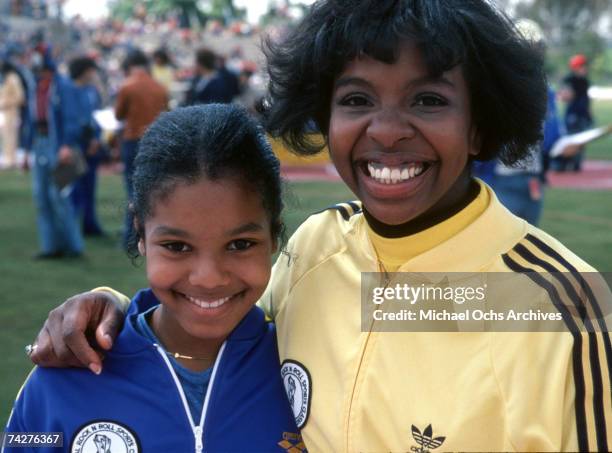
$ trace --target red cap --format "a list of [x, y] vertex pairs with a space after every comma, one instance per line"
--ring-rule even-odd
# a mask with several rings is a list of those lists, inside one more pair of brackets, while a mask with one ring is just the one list
[[586, 65], [587, 63], [587, 58], [582, 54], [579, 54], [572, 56], [569, 61], [569, 67], [572, 69], [578, 69]]

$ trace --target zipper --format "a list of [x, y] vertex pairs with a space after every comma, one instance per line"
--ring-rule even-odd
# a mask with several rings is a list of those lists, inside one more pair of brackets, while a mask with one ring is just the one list
[[195, 449], [195, 453], [202, 453], [204, 447], [203, 440], [203, 429], [212, 390], [219, 364], [225, 348], [226, 341], [222, 345], [216, 358], [210, 380], [205, 397], [199, 424], [195, 425], [184, 391], [176, 373], [164, 349], [157, 344], [154, 344], [170, 372], [177, 388], [186, 414], [188, 418], [194, 437]]
[[203, 450], [203, 441], [202, 437], [203, 431], [203, 427], [199, 426], [195, 426], [197, 427], [193, 427], [193, 431], [195, 439], [195, 452], [197, 453], [201, 453]]
[[364, 342], [362, 350], [361, 349], [358, 365], [354, 377], [348, 409], [346, 423], [345, 451], [347, 452], [354, 451], [350, 449], [351, 443], [351, 431], [352, 427], [351, 424], [354, 413], [354, 404], [356, 404], [357, 395], [359, 392], [363, 384], [361, 381], [365, 366], [364, 362], [366, 362], [366, 357], [369, 353], [373, 339], [373, 334], [372, 330], [374, 322], [374, 319], [370, 325], [370, 329], [367, 333]]
[[[354, 413], [354, 406], [356, 403], [357, 395], [360, 391], [363, 383], [361, 382], [362, 376], [367, 365], [365, 362], [369, 360], [368, 356], [375, 338], [373, 338], [373, 328], [375, 323], [375, 319], [372, 319], [367, 332], [361, 349], [359, 355], [357, 367], [353, 379], [350, 398], [346, 417], [345, 428], [346, 435], [344, 440], [345, 450], [347, 452], [353, 451], [349, 448], [352, 446], [351, 441], [351, 424]], [[376, 255], [376, 260], [379, 261], [377, 252], [371, 243], [370, 244]], [[369, 272], [380, 272], [380, 268], [375, 270]], [[386, 280], [387, 276], [385, 274], [385, 287], [388, 283]]]

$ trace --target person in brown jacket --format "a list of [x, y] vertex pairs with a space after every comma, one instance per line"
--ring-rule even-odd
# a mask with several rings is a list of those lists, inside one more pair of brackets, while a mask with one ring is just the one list
[[[169, 97], [166, 89], [160, 84], [154, 80], [149, 71], [149, 59], [141, 50], [134, 50], [129, 53], [123, 63], [123, 69], [127, 77], [120, 88], [115, 105], [115, 115], [117, 119], [124, 121], [124, 125], [121, 149], [121, 158], [124, 165], [124, 178], [127, 192], [128, 204], [132, 199], [132, 177], [134, 169], [134, 160], [138, 150], [138, 143], [147, 128], [159, 114], [167, 109]], [[124, 249], [133, 230], [133, 219], [130, 213], [126, 209], [123, 239]]]

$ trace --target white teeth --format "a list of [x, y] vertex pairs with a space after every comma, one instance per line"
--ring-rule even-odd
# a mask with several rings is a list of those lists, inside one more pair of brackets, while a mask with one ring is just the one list
[[381, 172], [381, 178], [385, 183], [389, 183], [390, 175], [391, 171], [390, 168], [386, 167], [384, 167]]
[[395, 184], [407, 181], [423, 173], [424, 169], [424, 164], [420, 163], [412, 163], [397, 167], [389, 167], [373, 162], [368, 162], [367, 166], [370, 177], [380, 184]]
[[396, 168], [392, 169], [390, 174], [391, 178], [391, 182], [394, 184], [400, 180], [401, 172], [401, 170]]
[[221, 306], [231, 298], [230, 296], [216, 300], [211, 301], [207, 301], [199, 299], [187, 295], [183, 295], [192, 303], [193, 303], [201, 308], [209, 309], [216, 308]]

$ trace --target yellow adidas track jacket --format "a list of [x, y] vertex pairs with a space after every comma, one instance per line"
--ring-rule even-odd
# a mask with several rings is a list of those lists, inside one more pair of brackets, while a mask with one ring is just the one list
[[[366, 232], [365, 220], [358, 203], [346, 203], [310, 217], [290, 239], [286, 253], [280, 255], [262, 305], [277, 325], [283, 380], [309, 452], [408, 452], [465, 451], [608, 451], [612, 449], [611, 351], [609, 333], [560, 332], [528, 333], [422, 333], [361, 331], [360, 288], [361, 272], [378, 272], [378, 263]], [[489, 206], [473, 223], [449, 240], [403, 264], [399, 272], [589, 272], [594, 270], [552, 237], [511, 214], [499, 202], [490, 188], [481, 183], [481, 190], [489, 190]]]

